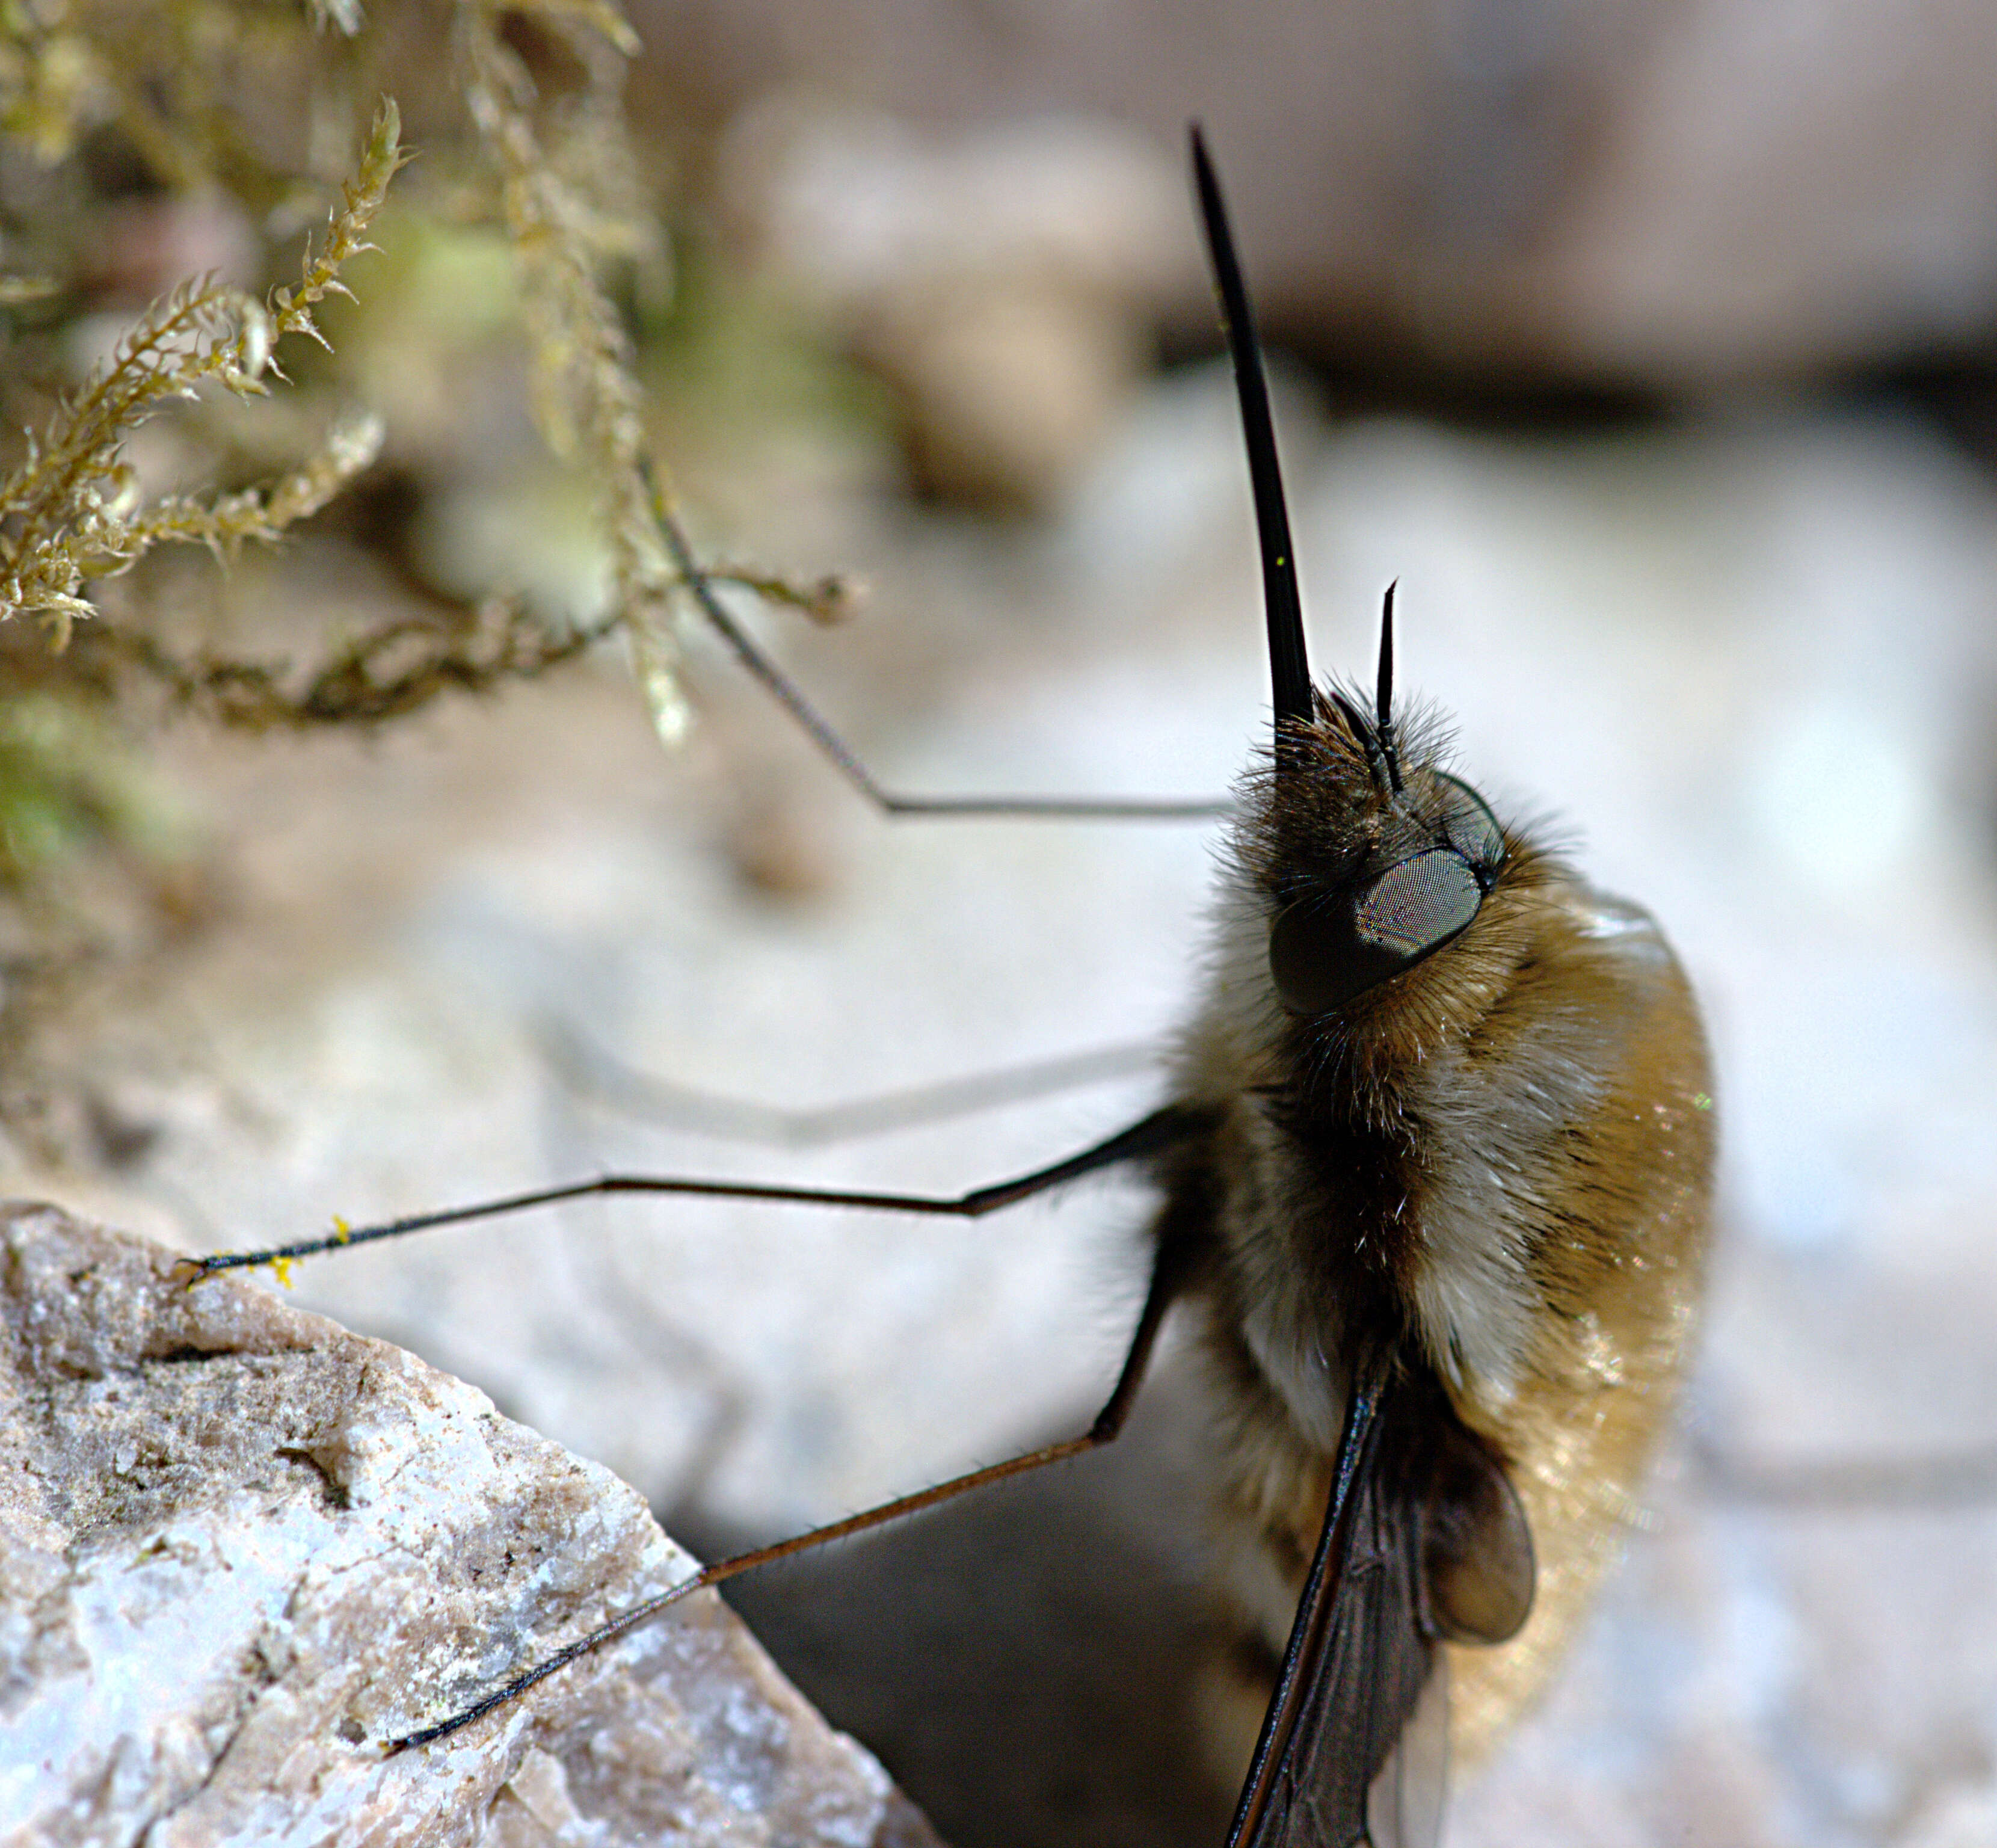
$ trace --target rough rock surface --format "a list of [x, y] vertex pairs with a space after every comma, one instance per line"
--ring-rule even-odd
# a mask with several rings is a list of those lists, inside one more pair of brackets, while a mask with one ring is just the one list
[[376, 1742], [416, 1727], [692, 1565], [617, 1478], [499, 1416], [477, 1390], [231, 1277], [182, 1287], [171, 1252], [38, 1205], [12, 1206], [0, 1226], [0, 1843], [812, 1843], [919, 1848], [936, 1839], [875, 1762], [809, 1709], [712, 1593], [556, 1677], [535, 1693], [443, 1743], [385, 1758]]

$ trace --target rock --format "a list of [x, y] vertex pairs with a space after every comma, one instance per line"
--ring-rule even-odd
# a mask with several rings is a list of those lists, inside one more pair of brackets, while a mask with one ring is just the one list
[[440, 1744], [386, 1757], [377, 1743], [441, 1717], [506, 1672], [688, 1572], [692, 1564], [617, 1478], [498, 1415], [482, 1395], [396, 1349], [291, 1308], [255, 1285], [225, 1276], [186, 1288], [166, 1249], [78, 1222], [53, 1207], [12, 1205], [0, 1221], [0, 1842], [53, 1845], [144, 1839], [157, 1848], [233, 1843], [788, 1843], [922, 1848], [936, 1838], [875, 1762], [810, 1710], [712, 1592], [566, 1670], [527, 1696]]
[[[1005, 0], [642, 0], [633, 8], [663, 119], [725, 121], [789, 93], [888, 116], [943, 139], [1050, 118], [1143, 134], [1176, 163], [1189, 116], [1202, 118], [1225, 173], [1265, 330], [1343, 367], [1500, 387], [1547, 384], [1692, 393], [1988, 346], [1997, 264], [1996, 12], [1967, 0], [1835, 1], [1802, 9], [1743, 7], [1720, 0], [1542, 0], [1530, 5], [1450, 0], [1392, 8], [1348, 0], [1267, 0], [1251, 10], [1131, 0], [1075, 7]], [[1211, 329], [1211, 302], [1195, 277], [1179, 322], [1195, 338]]]
[[719, 188], [735, 242], [765, 283], [805, 303], [889, 388], [916, 483], [926, 493], [985, 508], [1045, 511], [1064, 502], [1127, 407], [1150, 357], [1151, 322], [1200, 285], [1178, 159], [1148, 139], [1102, 122], [1050, 120], [929, 138], [885, 116], [812, 107], [787, 96], [746, 112], [723, 150]]

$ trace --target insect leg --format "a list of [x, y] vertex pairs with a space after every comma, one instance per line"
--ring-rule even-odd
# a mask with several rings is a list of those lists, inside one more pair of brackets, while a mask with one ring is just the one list
[[891, 817], [947, 817], [1095, 820], [1177, 820], [1211, 819], [1232, 812], [1232, 802], [1217, 798], [1154, 799], [996, 796], [956, 798], [898, 795], [884, 788], [809, 702], [798, 687], [729, 615], [698, 561], [648, 467], [643, 467], [656, 522], [682, 585], [747, 671], [767, 689], [844, 777], [882, 813]]
[[896, 1089], [827, 1106], [792, 1108], [726, 1097], [654, 1075], [626, 1064], [567, 1025], [557, 1022], [544, 1026], [540, 1036], [549, 1061], [574, 1091], [626, 1114], [724, 1139], [792, 1147], [819, 1146], [943, 1121], [1150, 1071], [1158, 1064], [1161, 1047], [1154, 1041], [1133, 1042], [988, 1070], [971, 1076]]
[[1099, 1170], [1163, 1152], [1202, 1133], [1212, 1122], [1210, 1111], [1176, 1103], [1164, 1106], [1127, 1128], [1081, 1151], [1022, 1176], [954, 1196], [812, 1188], [681, 1177], [616, 1174], [410, 1216], [364, 1228], [341, 1228], [326, 1236], [256, 1251], [219, 1253], [184, 1260], [191, 1288], [206, 1276], [228, 1270], [283, 1265], [298, 1259], [584, 1198], [622, 1194], [667, 1195], [740, 1199], [974, 1219]]
[[509, 1681], [467, 1708], [436, 1724], [387, 1743], [391, 1753], [435, 1742], [519, 1696], [574, 1660], [633, 1630], [693, 1593], [754, 1570], [918, 1513], [989, 1484], [1086, 1454], [1113, 1441], [1122, 1431], [1136, 1397], [1166, 1314], [1185, 1281], [1187, 1268], [1178, 1247], [1168, 1242], [1159, 1247], [1145, 1302], [1114, 1388], [1089, 1428], [1081, 1434], [971, 1471], [796, 1536], [709, 1564], [682, 1582], [642, 1602]]

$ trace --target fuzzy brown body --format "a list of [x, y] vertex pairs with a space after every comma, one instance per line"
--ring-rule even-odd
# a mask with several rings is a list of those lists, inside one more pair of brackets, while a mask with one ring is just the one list
[[1214, 1127], [1167, 1161], [1159, 1236], [1185, 1253], [1185, 1302], [1204, 1324], [1225, 1571], [1241, 1619], [1270, 1652], [1281, 1650], [1322, 1523], [1357, 1354], [1375, 1343], [1433, 1370], [1460, 1419], [1494, 1450], [1525, 1510], [1537, 1567], [1531, 1616], [1509, 1643], [1450, 1647], [1452, 1756], [1473, 1761], [1543, 1684], [1627, 1527], [1695, 1338], [1709, 1236], [1715, 1139], [1708, 1051], [1687, 978], [1648, 914], [1595, 891], [1525, 833], [1506, 828], [1503, 864], [1474, 920], [1454, 941], [1325, 1018], [1299, 1018], [1271, 990], [1271, 922], [1312, 878], [1350, 882], [1354, 866], [1399, 853], [1445, 790], [1432, 736], [1406, 737], [1407, 796], [1384, 803], [1350, 727], [1322, 700], [1298, 761], [1251, 785], [1225, 888], [1212, 984], [1179, 1056], [1178, 1096], [1213, 1113]]

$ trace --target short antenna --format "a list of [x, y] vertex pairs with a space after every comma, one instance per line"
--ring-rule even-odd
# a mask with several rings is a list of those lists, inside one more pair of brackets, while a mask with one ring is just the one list
[[1402, 794], [1404, 788], [1398, 756], [1393, 721], [1391, 715], [1393, 674], [1393, 612], [1398, 579], [1390, 582], [1385, 595], [1376, 682], [1376, 733], [1379, 750], [1387, 771], [1393, 794]]
[[1257, 518], [1263, 573], [1274, 706], [1279, 757], [1289, 754], [1283, 743], [1286, 724], [1307, 724], [1313, 711], [1299, 588], [1260, 346], [1222, 193], [1199, 127], [1191, 129], [1192, 153], [1204, 229], [1222, 306], [1223, 323], [1235, 374]]

